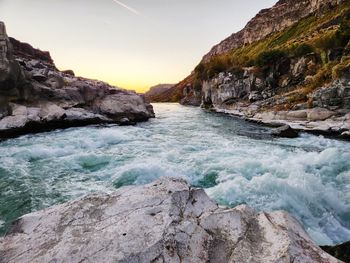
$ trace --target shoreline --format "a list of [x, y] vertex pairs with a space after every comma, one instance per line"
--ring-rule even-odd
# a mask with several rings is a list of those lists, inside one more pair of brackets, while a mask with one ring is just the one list
[[[265, 127], [276, 128], [282, 127], [287, 125], [291, 128], [297, 132], [302, 132], [310, 134], [317, 136], [321, 135], [331, 139], [334, 139], [346, 141], [350, 141], [350, 129], [342, 129], [338, 127], [343, 124], [339, 121], [335, 121], [327, 119], [323, 121], [313, 121], [313, 122], [305, 120], [292, 120], [274, 119], [251, 117], [247, 116], [244, 112], [244, 108], [237, 110], [222, 109], [213, 107], [214, 108], [206, 109], [206, 110], [221, 114], [223, 114], [238, 118], [240, 118], [245, 121], [258, 124]], [[333, 122], [339, 126], [329, 126]], [[311, 122], [312, 126], [307, 127]], [[276, 114], [281, 113], [280, 111]], [[268, 114], [272, 112], [267, 112]]]

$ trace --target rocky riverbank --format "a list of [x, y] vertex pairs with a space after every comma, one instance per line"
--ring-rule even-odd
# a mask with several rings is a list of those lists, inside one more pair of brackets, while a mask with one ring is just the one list
[[[326, 87], [317, 90], [309, 95], [313, 107], [309, 107], [308, 103], [301, 103], [297, 104], [291, 109], [285, 109], [278, 107], [288, 102], [288, 98], [283, 94], [276, 94], [272, 96], [263, 92], [263, 95], [257, 92], [250, 92], [252, 83], [257, 81], [256, 76], [250, 74], [248, 68], [243, 79], [238, 79], [230, 73], [221, 73], [215, 78], [203, 84], [202, 93], [202, 107], [208, 108], [218, 112], [226, 113], [241, 117], [247, 120], [274, 127], [275, 126], [288, 125], [297, 131], [301, 131], [346, 139], [350, 139], [350, 85], [349, 79], [345, 78], [335, 81]], [[293, 73], [294, 69], [292, 67], [290, 74], [290, 78], [294, 78]], [[250, 98], [238, 100], [248, 94]]]
[[0, 240], [0, 262], [150, 262], [259, 262], [263, 263], [276, 262], [314, 262], [320, 263], [341, 262], [319, 248], [309, 237], [298, 222], [286, 212], [257, 212], [244, 205], [231, 209], [221, 208], [209, 198], [202, 189], [191, 188], [184, 180], [176, 178], [163, 178], [155, 182], [144, 186], [135, 186], [123, 187], [110, 194], [98, 193], [41, 211], [26, 215], [17, 220], [6, 237]]
[[142, 95], [115, 87], [101, 81], [88, 79], [75, 76], [73, 70], [59, 71], [56, 67], [49, 53], [35, 49], [30, 45], [16, 40], [7, 36], [4, 23], [0, 22], [0, 138], [7, 138], [29, 133], [45, 131], [54, 129], [105, 123], [130, 124], [141, 121], [145, 121], [154, 116], [153, 108]]
[[180, 103], [186, 105], [199, 106], [240, 116], [248, 120], [272, 126], [289, 124], [293, 129], [342, 138], [348, 138], [350, 134], [350, 31], [349, 23], [350, 19], [350, 6], [348, 1], [338, 0], [300, 1], [280, 0], [273, 7], [262, 10], [240, 31], [227, 38], [211, 49], [188, 77], [173, 87], [170, 91], [157, 95], [165, 101], [173, 101], [176, 97]]

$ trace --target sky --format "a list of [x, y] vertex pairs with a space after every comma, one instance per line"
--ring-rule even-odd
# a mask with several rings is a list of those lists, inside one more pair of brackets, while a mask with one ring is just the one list
[[272, 0], [142, 0], [0, 0], [0, 20], [5, 22], [8, 35], [42, 50], [50, 51], [57, 67], [62, 70], [73, 69], [76, 75], [102, 80], [117, 86], [142, 92], [146, 90], [151, 86], [161, 83], [176, 83], [188, 76], [204, 55], [216, 44], [233, 33], [239, 31], [260, 9], [270, 7], [277, 1]]

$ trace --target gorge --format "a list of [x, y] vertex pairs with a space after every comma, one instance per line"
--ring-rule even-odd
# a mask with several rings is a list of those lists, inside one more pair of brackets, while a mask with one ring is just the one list
[[263, 10], [242, 29], [212, 48], [188, 77], [177, 84], [159, 84], [144, 95], [112, 86], [104, 82], [76, 76], [73, 70], [58, 70], [49, 53], [7, 36], [4, 22], [0, 22], [0, 263], [16, 262], [190, 262], [256, 262], [262, 263], [293, 262], [308, 263], [349, 262], [350, 218], [350, 46], [350, 3], [344, 0], [280, 0], [271, 8]]
[[201, 106], [207, 108], [236, 115], [250, 120], [269, 125], [282, 124], [287, 124], [296, 129], [311, 132], [346, 137], [350, 135], [349, 116], [350, 95], [349, 74], [349, 41], [350, 37], [349, 20], [349, 1], [315, 1], [308, 1], [279, 1], [271, 8], [262, 11], [248, 23], [244, 29], [232, 35], [214, 47], [209, 53], [205, 55], [200, 63], [188, 77], [165, 93], [157, 94], [158, 101], [180, 102], [185, 105]]

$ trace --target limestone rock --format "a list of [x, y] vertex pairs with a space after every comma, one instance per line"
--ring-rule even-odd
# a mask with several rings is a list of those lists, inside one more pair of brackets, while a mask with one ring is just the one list
[[341, 108], [350, 109], [350, 84], [348, 79], [343, 78], [333, 82], [331, 86], [322, 88], [317, 90], [310, 95], [310, 99], [311, 98], [315, 107], [334, 108]]
[[308, 0], [302, 1], [280, 0], [271, 8], [261, 10], [245, 27], [245, 28], [238, 32], [233, 34], [212, 48], [209, 53], [204, 56], [202, 61], [207, 62], [214, 56], [228, 52], [233, 49], [262, 39], [272, 33], [280, 31], [297, 22], [302, 18], [306, 17], [311, 14], [316, 12], [321, 13], [328, 9], [332, 8], [344, 0]]
[[131, 124], [140, 121], [145, 121], [154, 116], [153, 108], [142, 95], [111, 86], [101, 81], [88, 79], [80, 77], [75, 77], [74, 72], [70, 70], [61, 72], [55, 66], [49, 53], [34, 48], [30, 45], [7, 37], [4, 23], [0, 22], [0, 138], [14, 137], [23, 134], [50, 130], [58, 128], [65, 128], [92, 124], [109, 123], [119, 123], [122, 118], [129, 118], [128, 122], [123, 121], [122, 125]]
[[251, 262], [272, 263], [278, 262], [333, 263], [340, 262], [315, 245], [297, 221], [285, 212], [258, 213], [244, 205], [231, 209], [219, 208], [206, 194], [203, 190], [190, 187], [184, 180], [176, 178], [163, 178], [155, 182], [144, 186], [134, 186], [124, 187], [111, 194], [98, 193], [41, 211], [26, 215], [17, 220], [7, 236], [0, 240], [0, 257], [3, 262], [30, 263], [43, 262], [150, 262], [216, 262]]
[[285, 126], [282, 126], [273, 130], [272, 133], [272, 135], [279, 137], [294, 138], [298, 137], [298, 132], [293, 129], [288, 125], [283, 125]]
[[119, 120], [122, 118], [126, 117], [130, 120], [137, 121], [142, 121], [154, 116], [148, 109], [144, 100], [145, 99], [136, 94], [125, 94], [121, 93], [119, 94], [114, 94], [107, 96], [100, 101], [99, 101], [97, 106], [100, 112], [107, 115], [112, 118]]
[[40, 116], [40, 118], [47, 122], [55, 120], [59, 120], [64, 118], [66, 117], [65, 112], [65, 110], [55, 104], [53, 104], [49, 103], [51, 104], [46, 104], [41, 107]]
[[322, 108], [314, 108], [309, 111], [308, 111], [307, 115], [307, 119], [310, 121], [322, 121], [327, 119], [335, 115], [335, 112]]

